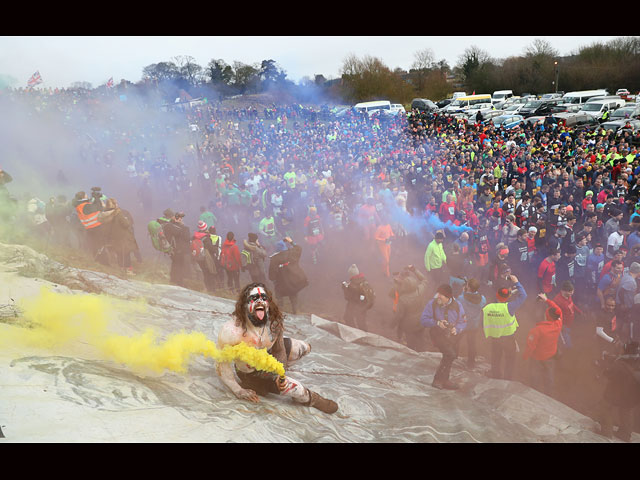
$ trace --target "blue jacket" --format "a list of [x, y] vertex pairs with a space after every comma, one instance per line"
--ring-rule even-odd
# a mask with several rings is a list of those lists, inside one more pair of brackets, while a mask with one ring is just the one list
[[[434, 304], [435, 299], [434, 297], [426, 306], [421, 316], [421, 324], [425, 327], [432, 327], [436, 326], [438, 321], [444, 320], [444, 308], [439, 306], [438, 303]], [[466, 328], [466, 318], [464, 308], [456, 299], [452, 299], [452, 302], [456, 302], [460, 311], [456, 311], [455, 307], [449, 306], [448, 311], [448, 321], [450, 325], [455, 326], [456, 330], [459, 332]], [[434, 310], [435, 312], [435, 320], [434, 317]]]
[[486, 305], [486, 298], [482, 295], [478, 293], [463, 293], [458, 298], [459, 303], [462, 305], [466, 314], [466, 320], [467, 328], [474, 329], [482, 327], [483, 321], [483, 312], [482, 308]]

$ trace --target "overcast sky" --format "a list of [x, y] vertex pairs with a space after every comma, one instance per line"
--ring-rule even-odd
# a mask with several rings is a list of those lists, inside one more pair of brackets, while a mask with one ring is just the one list
[[398, 67], [408, 70], [413, 62], [415, 53], [426, 48], [431, 48], [437, 61], [444, 59], [453, 67], [468, 46], [475, 45], [497, 58], [519, 55], [537, 38], [548, 41], [563, 56], [575, 52], [580, 47], [611, 40], [613, 36], [590, 37], [570, 36], [479, 36], [417, 37], [313, 36], [291, 37], [278, 36], [256, 37], [131, 37], [127, 36], [93, 37], [72, 36], [36, 37], [0, 36], [0, 80], [15, 79], [14, 87], [24, 87], [32, 73], [39, 71], [43, 80], [42, 87], [67, 87], [75, 81], [88, 81], [96, 88], [112, 77], [116, 83], [123, 79], [135, 82], [140, 80], [144, 66], [169, 60], [178, 55], [190, 55], [204, 68], [211, 59], [223, 59], [229, 64], [238, 61], [247, 64], [259, 63], [263, 60], [272, 59], [286, 72], [289, 79], [297, 82], [304, 77], [321, 74], [328, 78], [337, 78], [344, 60], [351, 53], [361, 58], [366, 55], [379, 58], [391, 69]]

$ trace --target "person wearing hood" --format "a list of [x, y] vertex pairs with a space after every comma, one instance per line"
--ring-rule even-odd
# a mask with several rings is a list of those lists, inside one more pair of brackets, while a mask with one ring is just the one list
[[436, 231], [434, 238], [429, 244], [425, 252], [424, 260], [425, 266], [431, 280], [436, 284], [446, 282], [448, 277], [445, 271], [447, 259], [443, 246], [445, 236], [442, 231]]
[[223, 244], [221, 249], [220, 262], [226, 273], [227, 279], [227, 288], [236, 293], [240, 291], [240, 284], [239, 280], [241, 267], [242, 266], [241, 261], [240, 251], [236, 243], [234, 232], [231, 231], [226, 234], [226, 239]]
[[302, 252], [302, 247], [294, 243], [290, 237], [286, 237], [275, 244], [276, 252], [270, 258], [268, 277], [274, 284], [275, 295], [280, 302], [284, 297], [288, 297], [291, 305], [293, 315], [297, 313], [298, 303], [298, 293], [308, 285], [308, 280], [299, 263]]
[[243, 241], [244, 250], [241, 255], [248, 255], [244, 252], [247, 252], [250, 259], [247, 263], [246, 268], [250, 275], [252, 282], [266, 284], [265, 262], [268, 255], [266, 249], [260, 244], [258, 236], [256, 233], [248, 233], [248, 238]]
[[466, 314], [467, 325], [463, 332], [459, 345], [466, 341], [467, 349], [467, 369], [472, 370], [476, 367], [477, 345], [477, 337], [482, 327], [483, 315], [482, 309], [486, 304], [486, 298], [479, 292], [480, 282], [474, 278], [470, 278], [463, 287], [463, 292], [457, 299], [463, 307]]
[[367, 292], [367, 288], [368, 282], [363, 273], [360, 272], [356, 264], [352, 264], [348, 270], [349, 280], [342, 282], [342, 288], [344, 297], [347, 302], [343, 316], [343, 321], [348, 325], [355, 328], [366, 331], [366, 316], [367, 312], [373, 305], [373, 299]]
[[537, 389], [542, 383], [542, 390], [547, 396], [553, 393], [555, 358], [558, 348], [558, 341], [563, 327], [563, 313], [561, 308], [553, 301], [547, 298], [546, 294], [540, 293], [537, 298], [547, 303], [548, 307], [545, 311], [545, 317], [537, 323], [528, 333], [523, 359], [529, 361], [529, 378], [531, 386]]
[[428, 302], [421, 315], [420, 323], [425, 327], [430, 328], [430, 336], [433, 343], [443, 355], [440, 363], [434, 375], [432, 386], [439, 389], [455, 390], [459, 388], [458, 384], [449, 380], [452, 362], [457, 358], [459, 335], [466, 327], [466, 316], [463, 306], [454, 298], [452, 289], [449, 284], [441, 284], [437, 289], [435, 296]]

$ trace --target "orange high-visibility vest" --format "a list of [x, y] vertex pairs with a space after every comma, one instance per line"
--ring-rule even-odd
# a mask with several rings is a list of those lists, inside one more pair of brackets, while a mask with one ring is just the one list
[[76, 210], [78, 214], [78, 218], [86, 229], [91, 229], [97, 227], [101, 225], [97, 218], [98, 218], [99, 211], [94, 212], [90, 214], [84, 214], [83, 211], [84, 206], [91, 203], [87, 201], [80, 204], [76, 206]]

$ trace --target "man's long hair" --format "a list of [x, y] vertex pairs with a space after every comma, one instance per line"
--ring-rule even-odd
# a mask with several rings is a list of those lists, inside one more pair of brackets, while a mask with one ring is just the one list
[[242, 327], [246, 333], [247, 328], [248, 316], [247, 305], [249, 302], [249, 295], [252, 289], [259, 287], [266, 293], [269, 308], [268, 315], [268, 319], [270, 326], [270, 330], [273, 336], [277, 336], [283, 329], [283, 315], [273, 298], [271, 291], [262, 283], [249, 283], [242, 290], [236, 302], [233, 314], [236, 320], [236, 324]]

